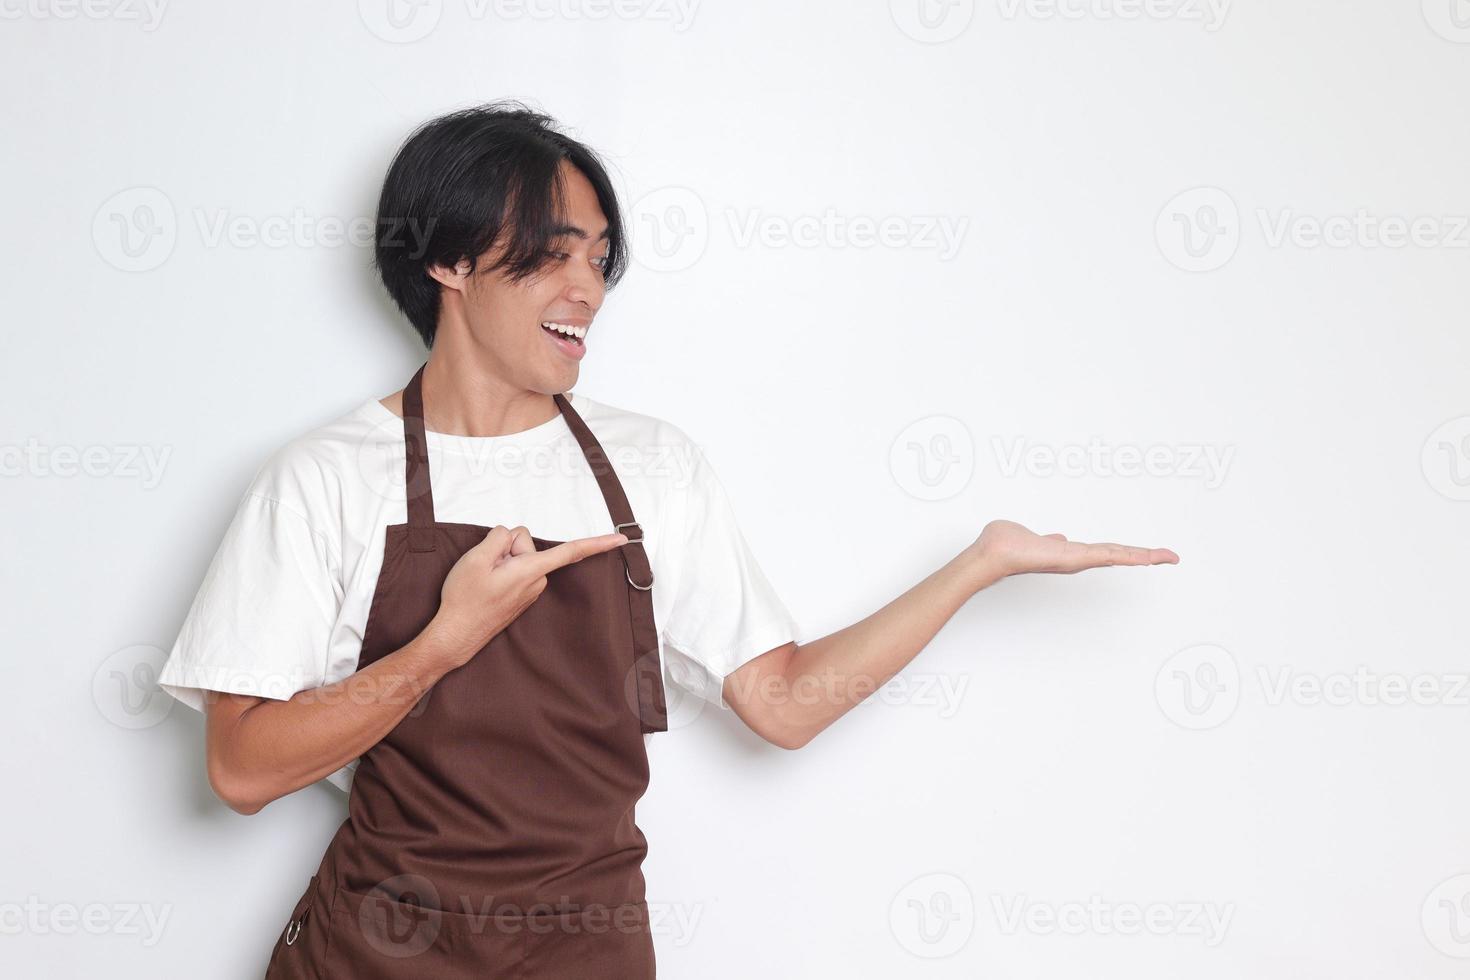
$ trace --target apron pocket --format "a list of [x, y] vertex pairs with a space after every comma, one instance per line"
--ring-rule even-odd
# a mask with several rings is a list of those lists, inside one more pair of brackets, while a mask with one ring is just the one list
[[582, 911], [534, 914], [527, 917], [527, 975], [546, 980], [581, 980], [588, 977], [615, 977], [619, 980], [652, 980], [655, 976], [655, 956], [646, 901], [614, 906], [587, 906]]
[[320, 976], [320, 964], [324, 948], [318, 937], [325, 938], [327, 922], [313, 921], [321, 918], [321, 910], [316, 908], [318, 875], [313, 875], [294, 907], [290, 918], [278, 936], [267, 967], [266, 980], [306, 980]]
[[526, 933], [518, 917], [489, 914], [468, 914], [392, 900], [379, 893], [362, 893], [338, 888], [331, 905], [327, 964], [329, 976], [358, 980], [400, 980], [426, 978], [437, 980], [508, 980], [521, 977]]

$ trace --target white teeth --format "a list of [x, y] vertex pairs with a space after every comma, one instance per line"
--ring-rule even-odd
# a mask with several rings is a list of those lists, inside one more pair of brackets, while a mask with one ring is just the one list
[[585, 339], [587, 329], [583, 327], [579, 327], [572, 325], [546, 321], [541, 324], [542, 327], [579, 339]]

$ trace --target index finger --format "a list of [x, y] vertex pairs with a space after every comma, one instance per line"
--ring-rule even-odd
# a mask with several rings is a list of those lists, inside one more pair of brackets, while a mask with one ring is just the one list
[[593, 554], [607, 551], [627, 543], [628, 537], [621, 533], [611, 533], [602, 535], [572, 540], [526, 556], [527, 560], [533, 562], [537, 571], [544, 575], [548, 572], [580, 560]]

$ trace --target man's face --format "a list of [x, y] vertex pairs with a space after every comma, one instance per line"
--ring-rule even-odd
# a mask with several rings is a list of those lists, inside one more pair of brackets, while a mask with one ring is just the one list
[[[550, 243], [551, 259], [531, 277], [512, 283], [502, 269], [490, 269], [500, 252], [499, 244], [481, 258], [477, 273], [440, 279], [452, 288], [444, 293], [445, 304], [453, 302], [456, 288], [468, 328], [468, 343], [513, 387], [549, 394], [570, 390], [577, 380], [593, 320], [605, 297], [603, 270], [608, 250], [606, 219], [591, 184], [581, 172], [563, 160], [564, 212], [559, 216], [563, 231]], [[548, 323], [560, 324], [560, 330], [542, 326]]]

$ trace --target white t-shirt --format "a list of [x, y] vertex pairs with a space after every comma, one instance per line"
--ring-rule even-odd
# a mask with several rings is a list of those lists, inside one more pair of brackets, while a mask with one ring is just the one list
[[[296, 692], [336, 682], [356, 671], [368, 613], [382, 561], [386, 526], [406, 522], [403, 421], [374, 398], [335, 421], [303, 434], [271, 455], [246, 489], [158, 679], [160, 689], [202, 712], [204, 688], [287, 700]], [[794, 619], [763, 573], [737, 525], [727, 494], [697, 445], [671, 423], [571, 394], [570, 400], [610, 458], [642, 531], [654, 578], [652, 593], [670, 715], [680, 688], [727, 710], [721, 691], [724, 677], [759, 654], [799, 638]], [[427, 432], [436, 521], [525, 527], [539, 539], [567, 540], [613, 532], [613, 522], [597, 482], [563, 416], [514, 434], [486, 438]], [[345, 791], [356, 760], [327, 778]]]

